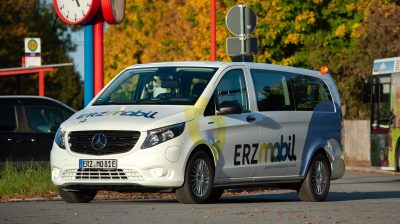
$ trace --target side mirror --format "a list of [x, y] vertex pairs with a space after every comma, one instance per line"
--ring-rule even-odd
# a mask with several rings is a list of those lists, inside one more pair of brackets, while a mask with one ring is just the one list
[[218, 114], [221, 115], [236, 114], [240, 114], [243, 112], [243, 108], [242, 107], [238, 102], [234, 101], [222, 101], [224, 102], [220, 103], [218, 108], [219, 108]]
[[371, 98], [371, 82], [367, 82], [363, 84], [363, 88], [362, 91], [363, 89], [362, 95], [363, 93], [363, 102], [365, 103], [369, 103]]

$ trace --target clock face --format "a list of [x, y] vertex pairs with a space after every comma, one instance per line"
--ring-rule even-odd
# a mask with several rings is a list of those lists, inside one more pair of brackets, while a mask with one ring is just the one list
[[59, 17], [65, 22], [71, 24], [78, 24], [88, 22], [96, 13], [100, 4], [100, 0], [53, 0], [55, 9]]
[[106, 22], [110, 24], [117, 24], [121, 22], [124, 16], [125, 6], [125, 0], [102, 0], [101, 3], [103, 15]]

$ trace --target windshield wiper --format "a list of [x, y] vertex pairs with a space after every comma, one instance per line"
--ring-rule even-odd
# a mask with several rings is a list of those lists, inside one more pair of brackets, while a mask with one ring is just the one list
[[129, 101], [125, 102], [96, 102], [92, 105], [134, 105], [138, 104], [137, 101]]
[[162, 103], [158, 100], [142, 99], [134, 101], [114, 102], [96, 102], [92, 105], [133, 105], [150, 104], [158, 104]]
[[162, 103], [158, 100], [143, 99], [141, 99], [137, 101], [137, 103], [142, 104], [142, 103], [147, 104], [158, 104]]

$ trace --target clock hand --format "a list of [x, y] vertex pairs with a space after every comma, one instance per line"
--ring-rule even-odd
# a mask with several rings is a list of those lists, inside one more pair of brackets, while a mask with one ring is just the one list
[[80, 6], [79, 0], [75, 0], [78, 6], [79, 8]]

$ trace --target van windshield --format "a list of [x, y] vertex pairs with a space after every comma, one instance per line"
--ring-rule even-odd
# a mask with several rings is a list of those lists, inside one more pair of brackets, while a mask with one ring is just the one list
[[93, 105], [138, 105], [151, 104], [174, 105], [194, 105], [215, 73], [217, 68], [180, 67], [179, 67], [155, 67], [151, 68], [145, 68], [131, 69], [124, 72], [114, 80], [100, 96]]

